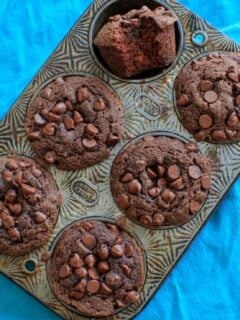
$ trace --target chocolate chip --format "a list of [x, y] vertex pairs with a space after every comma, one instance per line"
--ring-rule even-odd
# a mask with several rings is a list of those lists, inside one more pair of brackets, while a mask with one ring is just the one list
[[94, 268], [89, 268], [88, 271], [89, 278], [93, 279], [94, 280], [98, 280], [99, 279], [99, 275], [96, 269]]
[[211, 81], [207, 80], [202, 80], [200, 84], [200, 90], [204, 92], [209, 91], [213, 89], [213, 83]]
[[40, 136], [40, 132], [38, 131], [34, 131], [28, 134], [29, 141], [30, 140], [32, 142], [38, 140], [39, 140]]
[[48, 151], [45, 155], [44, 157], [47, 162], [51, 164], [52, 164], [56, 161], [57, 155], [55, 151]]
[[239, 77], [237, 73], [231, 72], [229, 73], [228, 74], [228, 78], [234, 81], [235, 82], [239, 82]]
[[204, 130], [202, 130], [194, 134], [195, 139], [198, 141], [202, 141], [206, 138], [207, 134]]
[[101, 287], [100, 292], [103, 294], [108, 295], [112, 294], [113, 290], [104, 283], [101, 283]]
[[42, 253], [41, 256], [41, 261], [46, 262], [49, 260], [52, 255], [52, 252], [50, 251], [46, 251]]
[[198, 151], [199, 150], [197, 145], [194, 143], [186, 143], [185, 146], [188, 150], [193, 151]]
[[45, 88], [43, 92], [44, 97], [46, 98], [50, 98], [52, 95], [52, 91], [54, 91], [50, 88]]
[[83, 243], [87, 248], [92, 249], [96, 246], [97, 241], [95, 237], [93, 235], [89, 234], [85, 234], [84, 236], [83, 234], [82, 241]]
[[239, 94], [236, 98], [236, 104], [239, 108], [240, 106], [240, 96]]
[[164, 221], [165, 223], [165, 218], [161, 213], [157, 213], [153, 215], [153, 224], [155, 225], [159, 225], [157, 226], [162, 225], [163, 225]]
[[102, 274], [108, 272], [110, 270], [110, 266], [108, 262], [104, 261], [102, 261], [98, 263], [97, 268], [100, 274]]
[[148, 136], [150, 135], [146, 136], [142, 139], [146, 142], [152, 142], [156, 139], [155, 138], [154, 136]]
[[118, 194], [116, 201], [117, 199], [117, 203], [120, 208], [125, 210], [126, 209], [128, 208], [130, 204], [129, 201], [129, 197], [125, 194], [120, 194], [119, 196]]
[[150, 196], [154, 198], [158, 196], [160, 194], [161, 190], [161, 189], [157, 187], [154, 187], [150, 189], [149, 188], [148, 192]]
[[12, 203], [14, 204], [9, 203], [8, 206], [8, 207], [13, 215], [16, 216], [20, 214], [22, 210], [22, 207], [20, 203]]
[[180, 175], [181, 174], [180, 169], [177, 165], [173, 165], [169, 167], [167, 171], [167, 173], [168, 177], [172, 180], [176, 180]]
[[60, 115], [64, 114], [67, 110], [67, 107], [65, 103], [63, 102], [58, 102], [54, 107], [52, 111], [54, 111], [52, 112]]
[[237, 131], [235, 130], [225, 129], [225, 131], [228, 137], [233, 138], [237, 133]]
[[82, 267], [84, 264], [83, 260], [80, 257], [77, 253], [73, 253], [75, 254], [70, 258], [69, 263], [71, 267], [78, 268]]
[[4, 181], [9, 183], [11, 182], [13, 177], [13, 173], [12, 172], [8, 170], [4, 170], [2, 173], [2, 177]]
[[199, 209], [200, 211], [201, 205], [198, 201], [192, 200], [190, 203], [190, 208], [189, 208], [191, 213], [194, 214], [198, 213]]
[[203, 97], [205, 101], [209, 103], [213, 103], [216, 102], [217, 98], [218, 98], [216, 92], [211, 90], [206, 92], [205, 93]]
[[100, 282], [97, 280], [90, 280], [87, 285], [87, 291], [92, 294], [96, 294], [100, 289]]
[[82, 279], [82, 280], [78, 282], [76, 286], [75, 285], [74, 290], [79, 291], [83, 293], [87, 292], [86, 291], [87, 284], [87, 280], [86, 279]]
[[140, 296], [138, 292], [136, 291], [131, 291], [127, 293], [125, 297], [125, 300], [131, 303], [136, 303], [140, 301]]
[[96, 136], [99, 131], [93, 124], [87, 124], [86, 128], [86, 132], [89, 139], [90, 139]]
[[186, 94], [182, 94], [177, 100], [177, 105], [180, 106], [184, 106], [188, 105], [190, 101], [187, 95]]
[[126, 245], [125, 243], [125, 254], [128, 258], [132, 257], [133, 253], [133, 246], [131, 244], [127, 243]]
[[77, 94], [77, 98], [78, 102], [82, 103], [83, 101], [88, 100], [91, 95], [90, 91], [86, 88], [80, 88], [79, 90], [78, 88]]
[[170, 186], [172, 188], [176, 190], [182, 190], [184, 188], [183, 181], [182, 177], [179, 178], [171, 183]]
[[35, 166], [32, 167], [32, 172], [35, 177], [39, 178], [42, 174], [42, 170], [39, 168]]
[[86, 268], [82, 267], [75, 269], [75, 273], [79, 278], [83, 278], [87, 276], [87, 272], [88, 273]]
[[188, 168], [188, 172], [189, 176], [193, 179], [197, 179], [201, 177], [202, 176], [202, 172], [200, 167], [196, 165], [193, 165]]
[[158, 187], [162, 189], [162, 187], [166, 186], [167, 184], [167, 180], [165, 178], [162, 178], [158, 179], [157, 183]]
[[63, 264], [65, 265], [62, 265], [59, 271], [59, 277], [62, 278], [66, 278], [71, 274], [71, 270], [68, 264]]
[[210, 128], [212, 125], [213, 121], [211, 117], [207, 114], [204, 114], [200, 116], [198, 121], [201, 128], [206, 129]]
[[121, 236], [120, 235], [118, 236], [117, 237], [115, 241], [115, 244], [123, 244], [123, 240]]
[[166, 170], [167, 169], [163, 166], [159, 165], [157, 168], [158, 170], [158, 174], [160, 178], [163, 176]]
[[212, 136], [213, 140], [218, 141], [225, 141], [227, 138], [225, 132], [222, 130], [215, 130], [212, 132]]
[[206, 190], [209, 190], [211, 187], [211, 178], [208, 176], [203, 176], [201, 182], [202, 188]]
[[63, 78], [64, 77], [57, 77], [55, 81], [57, 83], [55, 84], [62, 85], [65, 83], [65, 82]]
[[236, 112], [234, 112], [228, 117], [227, 124], [230, 128], [231, 127], [235, 126], [239, 123], [239, 119], [236, 114]]
[[77, 111], [75, 110], [73, 113], [73, 120], [75, 124], [79, 124], [79, 123], [83, 122], [83, 118], [81, 114]]
[[132, 181], [131, 181], [128, 186], [128, 189], [130, 193], [135, 194], [139, 194], [141, 192], [142, 188], [142, 187], [141, 183], [137, 180], [136, 179]]
[[[71, 102], [68, 100], [65, 102], [67, 109], [67, 111], [73, 111], [73, 107]], [[75, 96], [74, 98], [71, 100], [75, 100]]]
[[128, 277], [130, 276], [132, 270], [130, 266], [129, 268], [129, 266], [125, 264], [121, 264], [120, 266], [124, 274]]
[[48, 119], [52, 122], [57, 122], [61, 120], [61, 116], [54, 113], [51, 113], [51, 111], [48, 115]]
[[84, 264], [88, 267], [92, 267], [94, 266], [96, 262], [96, 258], [95, 255], [91, 254], [90, 254], [86, 256], [84, 260]]
[[157, 176], [156, 172], [154, 172], [151, 168], [147, 168], [147, 170], [146, 170], [148, 175], [150, 179], [156, 178]]
[[126, 306], [126, 305], [127, 304], [122, 301], [118, 299], [116, 299], [116, 304], [118, 308], [122, 308]]
[[2, 217], [2, 221], [3, 227], [7, 229], [12, 228], [15, 224], [15, 222], [12, 216], [9, 216], [7, 215]]
[[126, 173], [122, 176], [121, 181], [121, 182], [126, 183], [131, 182], [133, 179], [133, 175], [130, 173]]
[[142, 225], [149, 226], [152, 224], [152, 219], [150, 215], [141, 215], [139, 219], [139, 220]]
[[85, 148], [87, 149], [91, 149], [95, 147], [97, 143], [95, 139], [83, 139], [82, 143]]
[[49, 123], [45, 125], [42, 129], [42, 133], [47, 136], [51, 136], [55, 135], [56, 130], [56, 126], [55, 123]]
[[103, 244], [102, 244], [99, 249], [98, 251], [98, 255], [101, 260], [107, 260], [109, 256], [109, 251], [107, 245]]
[[46, 216], [45, 214], [40, 211], [38, 211], [33, 214], [34, 221], [38, 224], [39, 224], [45, 221], [47, 217]]
[[174, 193], [170, 190], [169, 189], [165, 189], [162, 194], [161, 196], [163, 200], [164, 201], [168, 203], [169, 203], [173, 202], [176, 196], [175, 193]]
[[17, 228], [13, 228], [11, 229], [7, 232], [7, 233], [9, 237], [12, 241], [19, 241], [21, 237], [19, 230]]
[[12, 189], [10, 189], [6, 192], [5, 197], [5, 201], [9, 202], [10, 203], [14, 203], [17, 197], [17, 193], [16, 190]]
[[74, 120], [70, 117], [69, 116], [65, 116], [63, 120], [65, 126], [67, 130], [71, 130], [75, 128]]
[[107, 142], [108, 145], [112, 147], [114, 147], [120, 140], [120, 138], [119, 137], [112, 134], [111, 133], [108, 137]]
[[70, 291], [69, 296], [69, 297], [74, 299], [78, 301], [82, 300], [83, 296], [84, 298], [84, 293], [77, 291]]
[[26, 194], [28, 195], [32, 195], [36, 193], [36, 189], [33, 187], [27, 184], [22, 184], [21, 187], [22, 191]]
[[16, 170], [18, 168], [18, 164], [16, 160], [12, 159], [11, 159], [7, 161], [6, 166], [8, 169], [12, 170]]
[[105, 108], [106, 107], [105, 104], [104, 100], [100, 97], [99, 99], [94, 102], [94, 109], [97, 111], [103, 111]]
[[111, 255], [115, 258], [119, 258], [123, 256], [124, 252], [123, 246], [119, 244], [114, 245], [111, 249]]
[[0, 228], [2, 225], [2, 219], [0, 217]]
[[82, 227], [84, 231], [88, 231], [92, 230], [93, 227], [91, 223], [87, 221], [83, 221], [81, 224], [81, 229]]
[[118, 274], [113, 271], [112, 271], [108, 273], [107, 273], [105, 277], [105, 281], [108, 286], [112, 288], [119, 288], [121, 285], [121, 278]]
[[41, 115], [37, 113], [36, 115], [35, 113], [34, 119], [34, 123], [39, 126], [44, 126], [47, 122], [47, 120]]

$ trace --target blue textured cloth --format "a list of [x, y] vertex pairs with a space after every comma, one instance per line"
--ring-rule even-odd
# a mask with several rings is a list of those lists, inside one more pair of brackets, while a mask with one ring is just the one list
[[[159, 291], [144, 310], [136, 319], [141, 320], [240, 320], [240, 261], [239, 257], [240, 247], [240, 203], [238, 194], [240, 189], [240, 179], [235, 184], [222, 204], [210, 219]], [[0, 118], [1, 118], [77, 19], [86, 7], [90, 4], [91, 0], [0, 0]], [[17, 319], [54, 320], [60, 318], [54, 314], [0, 274], [0, 320]], [[240, 43], [239, 0], [214, 0], [210, 1], [196, 0], [182, 0], [181, 2]]]

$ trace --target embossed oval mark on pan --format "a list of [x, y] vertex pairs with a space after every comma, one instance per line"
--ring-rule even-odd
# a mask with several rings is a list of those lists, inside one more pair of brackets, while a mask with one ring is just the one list
[[71, 188], [72, 193], [76, 200], [77, 200], [86, 206], [91, 206], [95, 205], [98, 201], [99, 200], [99, 196], [96, 188], [90, 181], [84, 178], [83, 178], [76, 180], [72, 183]]
[[161, 107], [155, 100], [147, 96], [141, 95], [136, 99], [136, 103], [135, 101], [137, 111], [149, 120], [155, 120], [161, 117], [161, 112], [162, 114]]

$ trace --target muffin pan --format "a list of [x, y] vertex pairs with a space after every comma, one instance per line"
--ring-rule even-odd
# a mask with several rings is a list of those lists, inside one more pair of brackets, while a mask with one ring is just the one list
[[[173, 0], [164, 1], [150, 0], [117, 0], [96, 0], [78, 21], [47, 61], [16, 102], [0, 124], [0, 155], [17, 154], [33, 158], [34, 155], [26, 136], [23, 124], [26, 110], [31, 99], [39, 89], [57, 76], [72, 74], [81, 75], [94, 75], [106, 82], [119, 95], [124, 107], [126, 132], [123, 140], [114, 148], [110, 157], [98, 165], [80, 171], [68, 172], [57, 170], [54, 166], [50, 169], [63, 196], [63, 202], [56, 225], [47, 244], [41, 248], [21, 257], [11, 257], [0, 255], [0, 271], [40, 301], [65, 319], [88, 319], [82, 315], [66, 307], [58, 301], [51, 290], [47, 275], [47, 264], [40, 259], [49, 250], [53, 250], [59, 234], [69, 225], [80, 219], [102, 219], [113, 223], [117, 221], [124, 222], [125, 217], [115, 203], [111, 193], [110, 178], [113, 161], [123, 147], [133, 139], [150, 133], [174, 137], [187, 141], [194, 141], [193, 137], [185, 130], [177, 115], [173, 88], [175, 79], [183, 66], [193, 59], [211, 52], [240, 52], [240, 46], [213, 28], [203, 20]], [[104, 66], [98, 53], [92, 42], [96, 33], [111, 14], [123, 12], [146, 5], [152, 8], [162, 5], [173, 10], [179, 18], [176, 28], [178, 39], [178, 52], [176, 60], [169, 68], [144, 75], [144, 78], [123, 80], [114, 75]], [[181, 226], [155, 229], [145, 228], [126, 219], [124, 229], [138, 239], [144, 249], [145, 261], [145, 280], [140, 302], [127, 306], [108, 319], [130, 319], [140, 312], [158, 289], [193, 239], [217, 206], [239, 174], [240, 143], [224, 144], [211, 144], [203, 142], [198, 143], [200, 151], [212, 161], [212, 187], [207, 199], [198, 214], [187, 223]]]

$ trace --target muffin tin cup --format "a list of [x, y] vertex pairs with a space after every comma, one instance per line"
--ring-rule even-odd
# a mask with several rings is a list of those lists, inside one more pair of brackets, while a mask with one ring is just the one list
[[[231, 52], [240, 51], [240, 46], [212, 27], [206, 22], [185, 8], [174, 0], [158, 1], [147, 0], [138, 2], [138, 7], [143, 4], [156, 6], [161, 4], [172, 9], [179, 18], [179, 30], [182, 30], [182, 39], [179, 43], [179, 53], [175, 63], [165, 73], [154, 75], [148, 78], [127, 80], [118, 78], [108, 71], [95, 59], [92, 46], [89, 42], [93, 36], [94, 27], [100, 26], [99, 17], [108, 15], [104, 8], [117, 1], [96, 0], [77, 22], [27, 87], [0, 124], [0, 154], [17, 154], [33, 158], [34, 155], [24, 129], [24, 118], [29, 102], [39, 89], [44, 86], [55, 77], [60, 75], [94, 75], [106, 82], [119, 96], [124, 106], [126, 130], [123, 140], [113, 149], [110, 157], [98, 165], [79, 171], [61, 171], [52, 166], [50, 170], [63, 196], [63, 203], [60, 210], [57, 223], [47, 243], [41, 248], [21, 257], [11, 257], [0, 255], [0, 271], [52, 310], [65, 319], [89, 319], [69, 309], [56, 299], [51, 289], [47, 278], [46, 263], [41, 260], [41, 255], [53, 247], [57, 236], [69, 225], [81, 219], [109, 219], [113, 222], [120, 218], [125, 217], [116, 205], [111, 193], [110, 181], [112, 164], [122, 148], [134, 138], [154, 132], [179, 138], [186, 141], [194, 141], [193, 137], [186, 131], [179, 120], [174, 105], [173, 93], [174, 81], [182, 67], [194, 58], [212, 51]], [[130, 319], [139, 313], [157, 291], [163, 282], [204, 224], [220, 202], [238, 176], [240, 171], [239, 159], [240, 155], [240, 143], [224, 144], [211, 144], [203, 142], [198, 143], [200, 151], [212, 161], [212, 187], [201, 211], [186, 224], [172, 228], [151, 229], [143, 227], [126, 218], [126, 230], [141, 240], [146, 258], [146, 275], [140, 303], [130, 305], [120, 311], [114, 316], [107, 319]], [[35, 261], [35, 271], [28, 273], [23, 267], [27, 261]], [[129, 6], [134, 8], [135, 0], [129, 0]]]
[[182, 52], [183, 48], [184, 40], [184, 34], [182, 26], [180, 22], [178, 21], [174, 24], [175, 28], [176, 36], [177, 54], [174, 62], [164, 69], [156, 69], [145, 72], [137, 76], [127, 79], [120, 78], [113, 73], [111, 71], [106, 65], [103, 60], [101, 56], [97, 47], [93, 43], [94, 40], [97, 34], [103, 26], [107, 22], [109, 17], [118, 14], [123, 14], [133, 9], [140, 9], [144, 5], [148, 6], [150, 9], [154, 9], [161, 5], [167, 9], [171, 9], [175, 13], [173, 9], [164, 1], [154, 0], [112, 0], [105, 3], [100, 9], [95, 16], [91, 24], [89, 34], [89, 43], [91, 54], [93, 58], [100, 68], [106, 73], [110, 76], [118, 80], [123, 81], [130, 83], [134, 83], [138, 84], [143, 82], [150, 82], [158, 79], [159, 78], [163, 77], [173, 68]]

